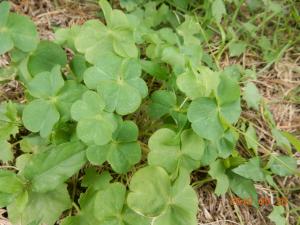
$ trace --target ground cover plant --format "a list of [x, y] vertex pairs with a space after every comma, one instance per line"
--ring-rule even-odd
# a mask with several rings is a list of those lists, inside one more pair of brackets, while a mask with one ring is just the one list
[[[273, 49], [270, 40], [265, 36], [260, 37], [258, 47], [248, 44], [259, 29], [249, 22], [243, 24], [235, 23], [225, 31], [221, 23], [227, 11], [223, 0], [207, 1], [198, 8], [188, 1], [119, 1], [123, 10], [113, 9], [107, 1], [100, 0], [102, 20], [92, 19], [83, 24], [64, 28], [55, 28], [55, 40], [40, 40], [34, 23], [26, 17], [10, 11], [10, 4], [5, 1], [0, 4], [0, 54], [10, 57], [10, 66], [2, 69], [0, 79], [4, 81], [16, 77], [24, 86], [26, 102], [22, 103], [7, 101], [0, 104], [0, 159], [3, 163], [0, 172], [0, 207], [6, 207], [10, 221], [14, 224], [34, 225], [59, 223], [64, 225], [73, 224], [176, 225], [197, 224], [198, 199], [194, 189], [209, 181], [215, 183], [215, 195], [222, 196], [229, 192], [249, 201], [257, 209], [260, 204], [254, 184], [262, 181], [279, 191], [279, 197], [285, 197], [272, 177], [299, 176], [295, 154], [300, 151], [299, 140], [292, 134], [278, 129], [267, 105], [259, 93], [255, 83], [256, 75], [255, 68], [244, 68], [234, 65], [223, 68], [219, 64], [223, 53], [228, 50], [231, 57], [238, 57], [249, 47], [259, 48], [266, 62], [264, 71], [279, 59], [285, 50], [297, 42], [293, 39], [282, 45], [275, 37], [273, 41], [280, 46], [278, 51]], [[275, 140], [280, 153], [259, 141], [255, 125], [241, 115], [244, 106], [261, 114]], [[214, 25], [213, 29], [222, 38], [214, 40], [221, 46], [215, 55], [209, 54], [203, 46], [212, 47], [208, 43], [211, 33], [202, 29]], [[286, 206], [275, 206], [268, 218], [277, 224], [285, 224], [285, 208], [296, 206], [291, 202]], [[257, 10], [261, 4], [268, 7], [272, 16], [283, 13], [280, 4], [271, 1], [261, 2], [248, 4], [249, 10]], [[202, 170], [205, 176], [190, 179], [190, 174]], [[242, 2], [232, 1], [237, 14]], [[240, 142], [247, 151], [241, 152], [237, 147]], [[263, 14], [264, 21], [271, 19]], [[287, 36], [294, 32], [286, 30]], [[245, 35], [246, 30], [253, 35]], [[295, 209], [292, 214], [299, 215]]]

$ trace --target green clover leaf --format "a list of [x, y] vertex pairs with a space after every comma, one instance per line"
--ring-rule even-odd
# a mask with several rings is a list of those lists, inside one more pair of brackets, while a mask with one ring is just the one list
[[24, 109], [22, 119], [25, 127], [29, 130], [33, 132], [40, 132], [41, 137], [46, 137], [50, 134], [52, 130], [54, 125], [59, 121], [59, 117], [60, 117], [59, 113], [53, 104], [42, 99], [38, 99], [29, 103]]
[[231, 155], [234, 149], [239, 136], [238, 135], [236, 132], [230, 129], [226, 130], [228, 131], [225, 131], [217, 142], [217, 146], [218, 154], [219, 156], [225, 159]]
[[60, 70], [59, 66], [53, 68], [51, 72], [44, 72], [38, 75], [28, 83], [28, 88], [29, 92], [33, 97], [38, 98], [31, 102], [24, 108], [22, 118], [24, 125], [27, 129], [33, 132], [40, 132], [41, 137], [46, 137], [50, 134], [52, 130], [54, 125], [59, 121], [60, 115], [58, 111], [55, 106], [55, 96], [64, 85], [64, 81], [60, 74]]
[[231, 42], [229, 45], [229, 53], [230, 57], [235, 57], [235, 56], [237, 57], [244, 53], [246, 51], [247, 43], [246, 43], [243, 41], [234, 41], [236, 42]]
[[277, 156], [271, 156], [270, 161], [269, 161], [267, 166], [270, 168], [273, 173], [278, 175], [281, 176], [288, 176], [294, 174], [297, 169], [297, 161], [296, 159], [289, 156], [281, 155]]
[[31, 96], [37, 98], [25, 106], [22, 117], [23, 122], [25, 127], [29, 130], [33, 132], [40, 132], [41, 137], [47, 137], [51, 132], [54, 126], [59, 120], [60, 118], [64, 121], [70, 120], [70, 108], [74, 101], [78, 99], [82, 94], [85, 89], [83, 85], [78, 84], [74, 81], [69, 81], [65, 82], [61, 75], [59, 66], [55, 66], [50, 72], [44, 72], [40, 73], [33, 78], [28, 84], [28, 90]]
[[67, 189], [67, 185], [62, 184], [55, 189], [47, 192], [41, 193], [31, 191], [22, 193], [24, 194], [11, 204], [8, 207], [9, 220], [14, 224], [45, 224], [54, 225], [55, 223], [63, 212], [71, 207], [71, 201]]
[[80, 214], [74, 216], [70, 216], [64, 219], [62, 223], [64, 225], [90, 225], [99, 224], [99, 222], [95, 216], [94, 210], [95, 212], [96, 197], [99, 191], [106, 190], [111, 186], [110, 182], [112, 178], [108, 171], [106, 171], [100, 174], [97, 172], [95, 168], [86, 168], [85, 171], [85, 175], [83, 178], [81, 186], [87, 188], [86, 192], [85, 192], [80, 195], [79, 202], [81, 209]]
[[223, 163], [219, 158], [218, 160], [217, 160], [210, 164], [210, 168], [209, 172], [208, 172], [211, 177], [217, 180], [217, 182], [215, 192], [218, 195], [222, 195], [226, 193], [229, 187], [229, 179], [227, 175], [226, 174], [226, 169]]
[[220, 76], [220, 82], [218, 86], [217, 93], [217, 100], [220, 110], [220, 117], [229, 123], [233, 123], [237, 122], [241, 112], [240, 101], [240, 88], [238, 82], [224, 73], [223, 72]]
[[223, 72], [220, 76], [220, 82], [218, 86], [217, 92], [217, 96], [219, 104], [222, 105], [228, 104], [234, 102], [240, 98], [240, 88], [238, 82], [224, 73]]
[[9, 13], [10, 7], [9, 2], [5, 1], [0, 4], [0, 55], [1, 55], [11, 50], [15, 47], [25, 52], [29, 52], [35, 49], [39, 41], [38, 34], [35, 25], [28, 17], [20, 15], [13, 13]]
[[228, 172], [227, 174], [230, 181], [230, 189], [237, 195], [241, 198], [244, 199], [251, 199], [253, 206], [258, 207], [258, 198], [256, 190], [252, 180], [245, 178], [236, 174], [232, 172]]
[[197, 71], [189, 70], [182, 74], [178, 76], [176, 81], [177, 85], [181, 91], [185, 93], [190, 99], [196, 99], [200, 97], [209, 97], [212, 91], [216, 90], [218, 85], [219, 79], [218, 73], [212, 71], [207, 67], [201, 66], [203, 67], [199, 67]]
[[70, 120], [71, 116], [71, 110], [70, 110], [73, 103], [80, 98], [85, 91], [87, 91], [87, 88], [83, 85], [79, 84], [75, 81], [71, 80], [67, 80], [64, 85], [59, 91], [55, 98], [56, 99], [55, 104], [56, 107], [60, 114], [60, 120], [64, 122]]
[[225, 14], [226, 16], [226, 8], [223, 0], [215, 0], [212, 2], [211, 11], [214, 18], [218, 24], [221, 23], [222, 18]]
[[86, 161], [85, 156], [85, 151], [84, 145], [77, 141], [75, 142], [70, 142], [66, 143], [56, 146], [50, 146], [47, 150], [33, 156], [33, 157], [22, 172], [22, 175], [30, 181], [32, 186], [32, 190], [38, 192], [44, 192], [55, 189], [58, 185], [62, 183], [70, 177], [80, 169]]
[[[36, 98], [46, 99], [50, 97], [55, 97], [58, 93], [60, 89], [64, 86], [64, 81], [61, 75], [59, 66], [55, 66], [51, 71], [52, 72], [43, 72], [39, 74], [33, 79], [28, 83], [28, 88], [30, 95], [31, 95]], [[53, 101], [55, 100], [54, 98]]]
[[112, 137], [112, 133], [116, 130], [117, 126], [117, 121], [115, 115], [111, 113], [104, 111], [105, 103], [103, 99], [100, 95], [95, 92], [91, 91], [86, 91], [83, 95], [81, 100], [76, 101], [71, 108], [71, 115], [74, 120], [78, 121], [77, 128], [77, 132], [78, 138], [85, 142], [89, 144], [104, 145], [110, 141]]
[[[105, 15], [107, 26], [106, 26], [99, 21], [93, 20], [89, 21], [83, 26], [78, 35], [75, 39], [75, 46], [79, 52], [84, 53], [87, 60], [88, 61], [93, 64], [96, 64], [102, 60], [109, 58], [112, 60], [117, 59], [121, 57], [130, 58], [136, 58], [138, 55], [138, 50], [135, 44], [133, 33], [132, 29], [130, 25], [127, 17], [122, 11], [118, 10], [112, 10], [108, 4], [101, 0], [102, 7], [107, 9]], [[101, 49], [101, 51], [97, 50]]]
[[150, 117], [154, 119], [157, 119], [167, 114], [171, 113], [174, 108], [176, 107], [177, 103], [176, 96], [174, 92], [167, 91], [163, 90], [157, 90], [159, 91], [155, 91], [151, 96], [152, 103], [149, 105], [149, 109], [148, 112]]
[[87, 152], [87, 157], [92, 164], [100, 165], [107, 160], [115, 171], [118, 173], [125, 173], [129, 171], [131, 167], [139, 161], [141, 157], [141, 151], [140, 146], [137, 141], [138, 135], [138, 128], [134, 122], [130, 121], [124, 121], [119, 125], [117, 130], [113, 133], [111, 142], [107, 144], [102, 146], [98, 146], [94, 145], [88, 147]]
[[62, 67], [66, 65], [67, 61], [67, 57], [65, 51], [58, 45], [52, 42], [48, 41], [41, 41], [38, 45], [35, 51], [29, 56], [28, 65], [28, 69], [31, 75], [35, 76], [36, 75], [42, 72], [47, 71], [51, 71], [54, 66], [59, 65]]
[[120, 183], [113, 183], [108, 186], [106, 190], [101, 190], [97, 193], [95, 201], [94, 214], [100, 224], [106, 225], [113, 224], [128, 225], [126, 224], [135, 225], [149, 225], [149, 219], [140, 215], [139, 215], [130, 209], [125, 205], [126, 195], [126, 190], [125, 186]]
[[10, 143], [5, 140], [1, 140], [0, 138], [0, 161], [4, 162], [5, 163], [9, 162], [7, 161], [11, 161], [15, 158], [14, 157], [12, 150], [12, 147]]
[[137, 60], [124, 60], [122, 64], [118, 65], [110, 66], [112, 64], [107, 64], [103, 62], [94, 67], [87, 69], [84, 74], [84, 81], [88, 88], [92, 89], [96, 89], [103, 97], [105, 101], [106, 105], [106, 110], [111, 112], [114, 111], [121, 115], [125, 115], [134, 112], [138, 108], [141, 103], [142, 98], [146, 96], [148, 91], [147, 86], [143, 79], [140, 78], [141, 74], [141, 67]]
[[251, 179], [254, 181], [264, 181], [265, 179], [265, 175], [260, 165], [260, 161], [259, 157], [256, 157], [252, 158], [247, 162], [233, 169], [232, 171], [237, 174], [241, 176], [246, 178]]
[[182, 24], [177, 27], [177, 31], [179, 35], [181, 35], [184, 39], [184, 43], [187, 44], [201, 44], [198, 42], [200, 42], [199, 38], [195, 37], [196, 34], [200, 33], [201, 29], [200, 24], [197, 22], [195, 17], [190, 16], [187, 15], [185, 16], [185, 20]]
[[219, 76], [220, 80], [216, 92], [216, 100], [212, 98], [206, 97], [201, 97], [194, 100], [192, 102], [188, 109], [188, 118], [192, 125], [193, 130], [200, 136], [207, 139], [212, 141], [220, 138], [224, 131], [224, 126], [226, 126], [230, 123], [235, 123], [239, 118], [241, 112], [240, 101], [240, 89], [238, 83], [227, 75], [223, 73]]
[[0, 140], [5, 140], [9, 139], [11, 135], [15, 136], [18, 132], [19, 131], [18, 127], [20, 120], [17, 110], [17, 104], [13, 103], [10, 101], [8, 102], [2, 102], [0, 105]]
[[141, 215], [152, 218], [151, 224], [156, 225], [196, 225], [197, 223], [196, 217], [198, 205], [197, 196], [195, 192], [189, 184], [190, 181], [189, 176], [186, 172], [182, 170], [179, 176], [172, 185], [171, 181], [166, 171], [162, 167], [147, 166], [134, 174], [129, 187], [130, 191], [127, 198], [128, 205], [132, 210]]
[[0, 207], [4, 207], [7, 206], [17, 198], [17, 197], [23, 190], [24, 189], [23, 182], [14, 172], [6, 170], [1, 169], [0, 172]]
[[75, 25], [69, 28], [58, 28], [55, 32], [55, 38], [54, 42], [59, 45], [68, 47], [75, 51], [76, 50], [75, 45], [75, 39], [80, 32], [81, 31], [81, 27], [77, 25]]
[[256, 86], [253, 82], [248, 82], [244, 88], [243, 98], [246, 102], [249, 108], [254, 108], [252, 109], [258, 110], [259, 108], [259, 104], [262, 98]]
[[200, 160], [203, 154], [205, 145], [203, 139], [194, 133], [191, 129], [185, 130], [181, 133], [180, 138], [174, 131], [164, 128], [157, 131], [150, 137], [149, 142], [150, 153], [148, 155], [148, 161], [149, 165], [160, 166], [164, 168], [170, 174], [175, 172], [179, 169], [183, 168], [190, 172], [200, 166]]
[[206, 97], [202, 97], [192, 101], [192, 102], [188, 109], [188, 118], [192, 125], [193, 130], [201, 137], [205, 138], [212, 141], [216, 140], [220, 138], [224, 131], [222, 124], [219, 117], [219, 109], [217, 104], [215, 100], [211, 98]]
[[249, 125], [244, 135], [244, 136], [246, 143], [248, 149], [253, 149], [254, 152], [257, 156], [258, 145], [259, 141], [257, 136], [255, 128], [250, 124]]
[[285, 225], [286, 223], [286, 219], [283, 214], [284, 214], [284, 207], [282, 206], [274, 206], [273, 210], [272, 211], [268, 216], [268, 218], [272, 221], [277, 225]]

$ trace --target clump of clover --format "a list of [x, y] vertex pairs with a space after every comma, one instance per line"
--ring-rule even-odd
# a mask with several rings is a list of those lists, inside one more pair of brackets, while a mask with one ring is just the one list
[[[201, 27], [192, 16], [185, 16], [183, 23], [176, 21], [168, 5], [151, 2], [126, 14], [120, 10], [112, 9], [106, 0], [101, 0], [100, 4], [106, 23], [96, 20], [89, 20], [84, 25], [56, 30], [54, 41], [39, 41], [35, 25], [27, 17], [11, 13], [8, 1], [0, 3], [0, 54], [9, 53], [12, 62], [11, 67], [17, 71], [17, 77], [24, 85], [27, 102], [23, 104], [8, 102], [0, 104], [0, 159], [4, 162], [15, 160], [16, 171], [0, 169], [0, 207], [7, 207], [9, 219], [14, 224], [34, 225], [55, 223], [65, 211], [74, 206], [77, 212], [63, 219], [62, 225], [103, 225], [112, 224], [135, 225], [195, 225], [198, 206], [197, 196], [190, 183], [190, 172], [208, 166], [208, 175], [216, 180], [216, 195], [225, 194], [229, 189], [242, 198], [251, 198], [255, 207], [258, 203], [253, 181], [266, 181], [272, 184], [272, 173], [284, 176], [293, 173], [296, 167], [295, 159], [287, 156], [270, 157], [269, 163], [263, 168], [257, 152], [258, 144], [255, 130], [251, 124], [239, 123], [241, 111], [241, 93], [239, 81], [244, 80], [247, 84], [243, 96], [250, 107], [258, 110], [260, 102], [251, 98], [253, 92], [257, 95], [255, 84], [241, 76], [232, 76], [230, 70], [221, 70], [207, 64], [199, 36]], [[139, 126], [134, 119], [134, 113], [140, 109], [141, 104], [147, 106], [149, 115], [157, 131], [150, 135], [147, 150], [142, 152], [139, 140]], [[32, 133], [18, 140], [20, 152], [14, 156], [11, 150], [10, 137], [17, 135], [22, 125]], [[248, 161], [239, 154], [235, 147], [242, 133], [249, 150], [255, 156]], [[275, 136], [285, 140], [270, 118], [269, 122]], [[63, 48], [70, 48], [74, 54], [69, 62]], [[282, 142], [285, 148], [291, 148], [288, 142]], [[78, 193], [78, 185], [86, 190]], [[156, 88], [152, 85], [154, 81], [158, 84]], [[84, 166], [85, 176], [81, 177]], [[141, 159], [147, 156], [147, 162]], [[79, 194], [78, 204], [75, 198]]]

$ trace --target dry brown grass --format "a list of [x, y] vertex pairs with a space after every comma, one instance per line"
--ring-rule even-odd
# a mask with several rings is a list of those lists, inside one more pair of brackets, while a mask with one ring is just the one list
[[[273, 114], [278, 127], [279, 128], [293, 133], [300, 137], [300, 109], [299, 100], [297, 101], [291, 97], [296, 89], [300, 87], [300, 54], [294, 52], [291, 48], [279, 62], [263, 73], [259, 75], [257, 82], [260, 91], [271, 110]], [[94, 17], [99, 9], [97, 5], [76, 3], [69, 1], [56, 1], [57, 5], [53, 2], [45, 0], [38, 1], [32, 0], [22, 0], [18, 1], [12, 1], [14, 10], [20, 13], [28, 15], [31, 17], [38, 27], [42, 39], [53, 39], [53, 26], [66, 27], [75, 24], [81, 24], [85, 21]], [[247, 206], [240, 206], [231, 204], [230, 199], [231, 197], [230, 193], [222, 197], [217, 197], [214, 193], [214, 183], [210, 182], [197, 189], [199, 197], [199, 214], [198, 212], [199, 225], [229, 225], [242, 224], [249, 225], [272, 224], [266, 216], [272, 211], [272, 206], [263, 206], [258, 209]], [[292, 204], [300, 206], [300, 194], [299, 190], [291, 192], [290, 188], [300, 187], [300, 179], [297, 177], [287, 177], [285, 178], [276, 178], [277, 182], [286, 196]], [[259, 133], [259, 137], [271, 150], [275, 143], [264, 121], [256, 112], [251, 111], [247, 111], [242, 114], [254, 123]], [[19, 101], [23, 101], [22, 86], [16, 81], [12, 81], [0, 86], [0, 101], [8, 99], [13, 99]], [[260, 69], [263, 65], [259, 57], [254, 53], [247, 52], [244, 56], [237, 60], [232, 60], [226, 55], [222, 61], [222, 66], [238, 63], [245, 67], [250, 67], [254, 66]], [[277, 192], [265, 184], [256, 184], [257, 193], [261, 196], [265, 196], [274, 197]], [[0, 225], [11, 225], [2, 215], [5, 211], [0, 209]], [[290, 224], [296, 224], [297, 218], [290, 216], [289, 212], [290, 208], [286, 207], [287, 214]], [[7, 65], [9, 60], [6, 56], [0, 59], [0, 67]], [[296, 155], [300, 161], [300, 154]]]

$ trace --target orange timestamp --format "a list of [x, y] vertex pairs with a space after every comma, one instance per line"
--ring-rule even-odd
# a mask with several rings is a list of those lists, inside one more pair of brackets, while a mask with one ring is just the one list
[[[280, 206], [286, 206], [288, 203], [288, 199], [284, 197], [278, 197], [273, 199], [273, 202], [272, 199], [269, 197], [260, 197], [258, 200], [258, 204], [261, 206], [275, 205]], [[230, 204], [240, 205], [247, 206], [251, 206], [253, 201], [252, 202], [252, 198], [244, 198], [244, 199], [237, 197], [232, 197], [230, 200]]]

